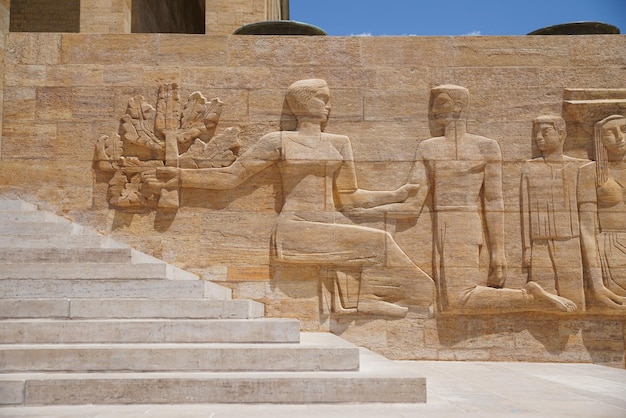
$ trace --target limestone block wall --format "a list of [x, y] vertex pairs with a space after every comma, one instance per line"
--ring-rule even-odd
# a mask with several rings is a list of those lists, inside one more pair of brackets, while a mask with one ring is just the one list
[[130, 33], [131, 29], [131, 0], [114, 0], [110, 1], [88, 0], [81, 0], [80, 5], [80, 33]]
[[[278, 37], [142, 34], [58, 34], [8, 33], [5, 42], [2, 131], [0, 146], [0, 193], [22, 197], [127, 242], [148, 253], [232, 288], [236, 297], [251, 298], [266, 303], [268, 316], [299, 317], [305, 330], [328, 330], [393, 358], [434, 359], [562, 361], [587, 361], [624, 367], [625, 311], [560, 313], [552, 311], [505, 313], [475, 311], [457, 314], [411, 306], [403, 316], [335, 312], [332, 308], [332, 291], [320, 278], [319, 266], [283, 266], [278, 274], [270, 265], [270, 238], [281, 207], [283, 193], [278, 169], [272, 166], [235, 188], [219, 191], [184, 188], [180, 191], [180, 205], [175, 211], [149, 207], [121, 209], [110, 206], [107, 195], [112, 174], [94, 168], [94, 148], [101, 135], [117, 135], [130, 98], [141, 95], [155, 107], [160, 85], [177, 82], [182, 100], [195, 90], [224, 102], [216, 133], [234, 127], [240, 130], [241, 155], [265, 134], [279, 130], [287, 87], [296, 80], [312, 78], [326, 79], [330, 91], [332, 107], [326, 132], [349, 136], [352, 145], [358, 184], [363, 189], [390, 190], [402, 186], [410, 175], [418, 144], [431, 136], [428, 120], [430, 88], [443, 84], [462, 85], [469, 90], [468, 132], [495, 140], [501, 148], [504, 207], [504, 246], [507, 262], [505, 288], [520, 289], [527, 283], [526, 271], [522, 266], [520, 179], [523, 163], [533, 155], [532, 120], [545, 113], [562, 115], [565, 89], [626, 89], [626, 36], [418, 37]], [[394, 229], [381, 219], [357, 220], [359, 226], [389, 231], [402, 251], [428, 275], [433, 276], [433, 221], [427, 207], [417, 219], [398, 220]], [[585, 141], [566, 150], [578, 158], [589, 158]], [[481, 267], [487, 276], [488, 251], [481, 251]], [[241, 19], [233, 17], [232, 26], [240, 26]], [[265, 1], [259, 1], [257, 10], [265, 9]]]

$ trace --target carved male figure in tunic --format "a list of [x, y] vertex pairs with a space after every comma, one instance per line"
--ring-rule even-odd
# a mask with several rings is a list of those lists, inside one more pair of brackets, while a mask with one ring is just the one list
[[297, 122], [296, 130], [272, 132], [264, 136], [228, 167], [199, 169], [161, 168], [157, 170], [156, 178], [146, 180], [156, 184], [155, 189], [181, 187], [218, 190], [234, 188], [259, 172], [273, 165], [277, 165], [281, 176], [283, 202], [271, 239], [270, 255], [274, 263], [321, 266], [352, 274], [356, 271], [361, 275], [360, 295], [355, 312], [398, 316], [407, 314], [407, 305], [420, 305], [425, 308], [434, 303], [434, 284], [431, 278], [414, 264], [400, 248], [390, 234], [382, 230], [338, 222], [342, 216], [340, 212], [357, 208], [372, 208], [403, 202], [418, 189], [415, 184], [407, 184], [393, 191], [371, 191], [358, 188], [351, 143], [348, 137], [324, 132], [330, 109], [330, 93], [325, 80], [313, 80], [296, 81], [287, 90], [286, 101]]
[[526, 161], [522, 169], [520, 199], [522, 226], [523, 254], [523, 265], [528, 268], [528, 280], [537, 283], [548, 292], [562, 296], [576, 303], [580, 311], [585, 309], [585, 303], [578, 214], [577, 191], [578, 167], [590, 161], [563, 155], [563, 146], [566, 136], [566, 123], [561, 117], [550, 115], [541, 115], [533, 121], [533, 140], [542, 156]]
[[[536, 283], [530, 282], [522, 289], [503, 288], [506, 274], [506, 262], [504, 250], [504, 205], [502, 191], [501, 154], [499, 145], [495, 140], [468, 133], [466, 127], [466, 118], [469, 102], [469, 91], [463, 87], [452, 85], [443, 85], [431, 89], [429, 116], [431, 132], [435, 137], [423, 141], [418, 145], [415, 165], [409, 180], [420, 185], [417, 197], [418, 205], [423, 205], [427, 199], [433, 219], [433, 272], [437, 288], [439, 310], [486, 312], [492, 311], [496, 312], [554, 309], [573, 312], [577, 306], [567, 299], [547, 293]], [[490, 255], [490, 271], [486, 275], [480, 267], [480, 252], [486, 245]], [[488, 234], [485, 240], [483, 230]]]
[[620, 310], [626, 313], [626, 117], [622, 115], [611, 115], [595, 124], [594, 137], [595, 161], [582, 166], [579, 171], [579, 182], [578, 195], [581, 237], [585, 270], [588, 280], [588, 295], [596, 306]]

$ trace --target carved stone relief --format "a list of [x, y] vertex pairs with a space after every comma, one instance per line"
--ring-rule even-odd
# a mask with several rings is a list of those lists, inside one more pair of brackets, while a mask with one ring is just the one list
[[[281, 176], [283, 203], [271, 237], [270, 257], [275, 269], [283, 265], [319, 266], [326, 274], [327, 283], [333, 295], [331, 307], [337, 313], [351, 312], [395, 316], [405, 316], [408, 310], [407, 305], [429, 306], [434, 303], [434, 286], [431, 278], [411, 261], [389, 233], [380, 230], [341, 222], [341, 212], [377, 208], [382, 217], [386, 205], [402, 202], [415, 193], [419, 186], [408, 184], [392, 191], [371, 191], [358, 188], [351, 144], [348, 137], [323, 132], [331, 108], [329, 90], [325, 80], [302, 80], [292, 84], [287, 90], [286, 101], [297, 122], [296, 130], [272, 132], [262, 137], [230, 165], [220, 168], [159, 167], [142, 173], [142, 181], [148, 184], [150, 190], [163, 190], [160, 195], [175, 196], [180, 188], [223, 190], [234, 188], [261, 171], [273, 165], [278, 167]], [[350, 281], [356, 282], [356, 297], [348, 297]]]
[[[617, 311], [626, 309], [626, 228], [622, 185], [626, 185], [626, 176], [622, 172], [626, 150], [626, 117], [616, 114], [598, 121], [591, 139], [595, 147], [591, 160], [565, 155], [568, 135], [564, 118], [545, 114], [533, 120], [533, 143], [540, 155], [522, 165], [520, 192], [522, 263], [528, 275], [526, 284], [518, 288], [505, 286], [507, 267], [505, 252], [503, 181], [501, 149], [498, 141], [467, 132], [469, 90], [457, 85], [442, 85], [431, 89], [429, 108], [430, 138], [420, 142], [406, 184], [390, 192], [360, 189], [350, 139], [346, 136], [324, 132], [331, 108], [329, 88], [323, 79], [299, 80], [288, 87], [285, 97], [289, 114], [281, 117], [296, 124], [264, 135], [239, 156], [239, 128], [229, 128], [215, 135], [222, 105], [219, 99], [206, 100], [199, 91], [191, 94], [183, 107], [176, 84], [160, 86], [156, 108], [139, 95], [131, 99], [120, 124], [120, 135], [99, 139], [94, 159], [98, 169], [111, 174], [107, 200], [117, 210], [142, 209], [177, 209], [180, 204], [181, 189], [232, 190], [269, 167], [275, 167], [280, 178], [282, 200], [269, 242], [270, 267], [274, 278], [290, 268], [313, 268], [328, 297], [328, 309], [334, 314], [365, 314], [404, 318], [412, 307], [446, 313], [479, 314], [542, 311], [580, 312], [594, 307]], [[418, 219], [426, 206], [430, 212], [432, 228], [432, 278], [408, 256], [409, 252], [395, 240], [393, 228], [397, 219]], [[381, 219], [387, 229], [360, 225], [359, 218]], [[579, 136], [585, 123], [578, 121], [574, 143], [587, 148]], [[481, 266], [481, 252], [488, 252], [489, 268]], [[564, 107], [564, 115], [589, 115]]]
[[[522, 289], [504, 288], [506, 276], [506, 260], [504, 252], [504, 203], [502, 193], [502, 172], [500, 146], [495, 140], [468, 133], [466, 127], [466, 116], [468, 111], [469, 93], [463, 86], [443, 85], [431, 89], [429, 109], [429, 121], [433, 138], [422, 141], [417, 148], [415, 166], [412, 172], [410, 181], [421, 186], [419, 190], [418, 206], [428, 204], [433, 217], [433, 270], [437, 287], [438, 308], [443, 311], [487, 313], [492, 312], [509, 312], [552, 309], [571, 312], [577, 308], [571, 300], [547, 292], [536, 282], [530, 282]], [[479, 254], [483, 246], [487, 246], [490, 257], [490, 269], [486, 275], [479, 266]]]
[[533, 120], [533, 140], [541, 156], [527, 161], [522, 168], [520, 202], [522, 223], [523, 263], [528, 270], [528, 281], [537, 283], [549, 293], [557, 294], [574, 302], [580, 311], [585, 309], [585, 303], [582, 265], [580, 261], [581, 252], [577, 197], [578, 168], [590, 160], [571, 157], [563, 154], [563, 148], [567, 134], [565, 122], [560, 116], [543, 115]]
[[626, 236], [626, 207], [624, 195], [624, 186], [626, 182], [626, 118], [622, 115], [611, 115], [595, 123], [593, 142], [595, 150], [595, 161], [580, 168], [580, 181], [578, 193], [583, 253], [586, 273], [589, 279], [589, 290], [594, 302], [603, 307], [615, 309], [626, 310], [626, 277], [625, 273], [626, 253], [623, 243]]
[[192, 92], [184, 105], [180, 102], [178, 85], [174, 84], [166, 84], [159, 88], [156, 110], [142, 95], [129, 99], [126, 114], [121, 118], [119, 135], [101, 137], [96, 144], [94, 160], [97, 169], [112, 174], [109, 184], [107, 199], [111, 206], [120, 209], [154, 208], [171, 209], [178, 207], [177, 196], [169, 196], [166, 189], [163, 194], [160, 189], [153, 190], [143, 181], [142, 172], [165, 166], [198, 168], [203, 167], [219, 167], [231, 164], [235, 159], [239, 151], [238, 132], [236, 128], [229, 128], [215, 137], [215, 130], [220, 116], [223, 103], [217, 98], [208, 100], [199, 92]]

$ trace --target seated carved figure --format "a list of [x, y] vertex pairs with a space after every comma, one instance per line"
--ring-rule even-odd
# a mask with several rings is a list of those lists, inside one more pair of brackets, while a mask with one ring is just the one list
[[[393, 191], [371, 191], [358, 188], [351, 144], [348, 137], [324, 132], [330, 109], [330, 94], [326, 81], [313, 79], [295, 82], [287, 90], [286, 101], [297, 122], [295, 131], [278, 131], [267, 134], [245, 152], [230, 166], [221, 168], [187, 169], [165, 167], [145, 176], [144, 180], [171, 191], [178, 188], [229, 189], [236, 187], [257, 173], [273, 165], [277, 165], [281, 176], [283, 203], [272, 234], [270, 251], [272, 262], [278, 264], [312, 265], [360, 276], [360, 294], [355, 312], [400, 316], [406, 315], [408, 305], [427, 307], [434, 302], [434, 285], [431, 278], [415, 265], [400, 248], [389, 233], [381, 230], [336, 221], [343, 216], [339, 212], [356, 208], [373, 208], [404, 201], [418, 189], [416, 185], [405, 185]], [[340, 303], [336, 307], [338, 311], [344, 310]]]
[[566, 124], [562, 117], [550, 115], [542, 115], [533, 120], [533, 140], [541, 156], [525, 162], [522, 170], [520, 194], [520, 202], [522, 223], [523, 257], [524, 266], [528, 268], [528, 281], [536, 282], [547, 291], [567, 298], [575, 302], [580, 310], [584, 310], [585, 304], [582, 263], [579, 261], [581, 252], [577, 197], [578, 168], [590, 160], [574, 158], [563, 154], [563, 147], [566, 136]]
[[626, 311], [626, 195], [624, 187], [626, 186], [626, 117], [619, 115], [612, 115], [596, 123], [594, 133], [595, 161], [580, 168], [578, 198], [584, 264], [588, 281], [589, 300], [597, 305]]
[[[431, 89], [429, 112], [431, 132], [435, 137], [423, 141], [418, 145], [415, 165], [409, 181], [420, 184], [416, 204], [421, 207], [428, 201], [433, 222], [433, 272], [436, 282], [439, 309], [445, 311], [470, 312], [512, 312], [554, 309], [570, 312], [576, 310], [576, 305], [570, 300], [547, 292], [535, 282], [528, 282], [522, 289], [504, 288], [506, 264], [504, 249], [504, 205], [502, 191], [501, 156], [499, 144], [495, 140], [468, 133], [466, 129], [466, 118], [469, 102], [469, 92], [463, 87], [452, 85], [443, 85]], [[480, 267], [480, 252], [487, 243], [490, 257], [490, 272], [486, 273]], [[483, 239], [483, 231], [487, 232], [487, 239]]]

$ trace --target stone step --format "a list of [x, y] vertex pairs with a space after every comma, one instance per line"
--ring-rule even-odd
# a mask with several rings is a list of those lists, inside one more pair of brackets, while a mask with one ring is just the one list
[[77, 263], [81, 262], [86, 263], [131, 263], [131, 248], [111, 248], [89, 247], [75, 248], [71, 249], [55, 247], [33, 248], [0, 248], [0, 263]]
[[0, 373], [41, 372], [188, 372], [208, 371], [212, 372], [297, 371], [346, 371], [358, 369], [358, 349], [346, 348], [308, 347], [297, 344], [284, 345], [254, 344], [223, 345], [217, 344], [154, 344], [138, 345], [123, 344], [119, 345], [55, 345], [33, 346], [15, 345], [7, 347], [0, 346]]
[[114, 245], [112, 240], [105, 237], [94, 234], [66, 235], [67, 234], [46, 234], [42, 231], [40, 235], [4, 235], [0, 236], [0, 248], [47, 248], [54, 247], [68, 249], [91, 247], [123, 247], [123, 245]]
[[0, 299], [31, 299], [54, 298], [137, 298], [160, 299], [177, 298], [186, 299], [190, 298], [231, 299], [232, 291], [225, 287], [217, 285], [211, 282], [199, 280], [187, 280], [181, 281], [157, 279], [114, 280], [76, 279], [65, 280], [61, 279], [2, 279], [0, 283]]
[[17, 199], [0, 199], [0, 211], [38, 211], [38, 206], [34, 204], [30, 203]]
[[15, 221], [23, 222], [42, 221], [56, 221], [62, 219], [64, 219], [50, 212], [35, 210], [28, 211], [12, 210], [0, 210], [0, 222]]
[[7, 235], [39, 235], [43, 233], [48, 234], [75, 234], [79, 232], [79, 228], [75, 227], [75, 225], [69, 222], [45, 221], [9, 221], [5, 220], [0, 223], [0, 234]]
[[0, 263], [0, 279], [87, 279], [91, 280], [104, 279], [116, 280], [135, 279], [168, 279], [168, 271], [166, 263], [162, 262], [149, 263], [123, 264], [76, 262], [63, 263]]
[[355, 371], [359, 369], [359, 358], [358, 347], [337, 338], [331, 339], [329, 333], [304, 337], [300, 343], [243, 343], [229, 344], [225, 343], [129, 344], [24, 344], [0, 345], [0, 373], [39, 372], [155, 372], [165, 371], [186, 372], [303, 371]]
[[260, 319], [103, 319], [81, 320], [27, 319], [0, 320], [0, 344], [102, 343], [262, 343], [266, 342], [277, 343], [294, 343], [299, 341], [300, 322], [294, 319], [264, 318]]
[[360, 402], [377, 403], [426, 403], [426, 380], [411, 369], [403, 366], [402, 362], [392, 362], [367, 350], [360, 349], [360, 371], [326, 372], [252, 372], [140, 373], [0, 373], [0, 405], [69, 405], [92, 404], [165, 404], [216, 403], [347, 403]]
[[137, 319], [158, 318], [181, 319], [241, 319], [262, 318], [264, 314], [264, 305], [258, 302], [250, 300], [176, 299], [0, 299], [0, 319], [39, 318], [91, 319], [118, 318]]

